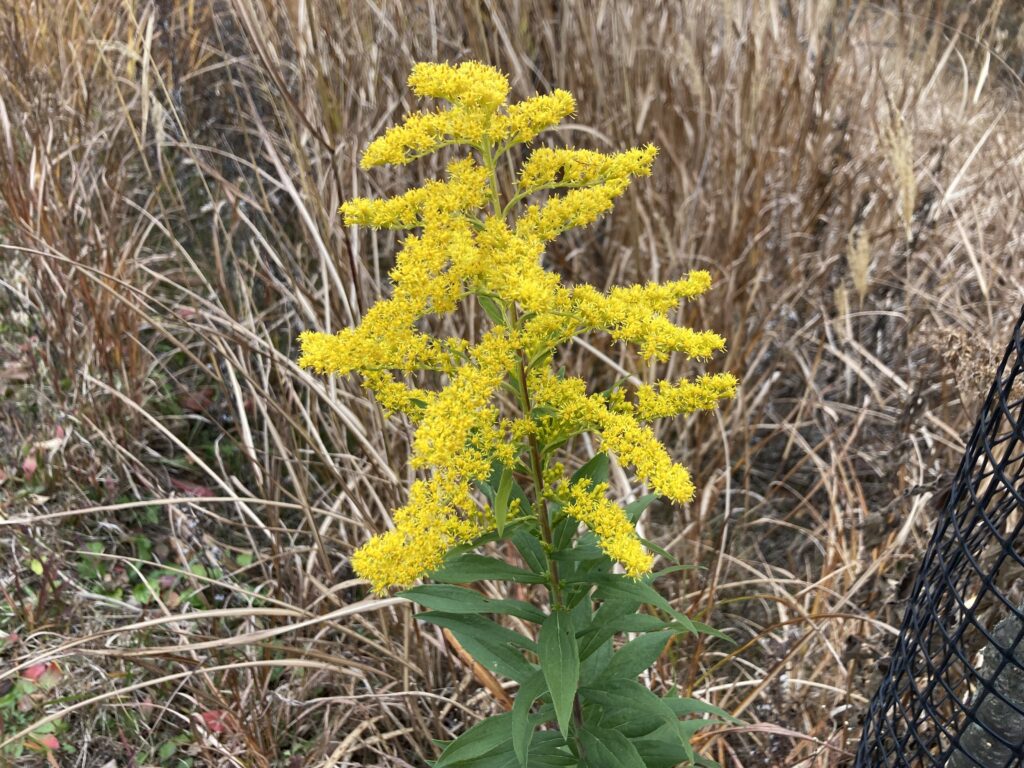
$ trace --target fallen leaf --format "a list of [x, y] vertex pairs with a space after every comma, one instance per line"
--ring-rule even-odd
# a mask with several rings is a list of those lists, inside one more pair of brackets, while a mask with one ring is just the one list
[[21, 676], [26, 679], [33, 682], [37, 681], [47, 670], [49, 663], [40, 663], [31, 665], [21, 672]]
[[26, 480], [30, 481], [37, 470], [38, 466], [37, 461], [34, 454], [29, 454], [24, 460], [22, 464], [22, 469]]
[[212, 733], [224, 733], [228, 728], [227, 720], [228, 714], [225, 710], [212, 710], [201, 713], [201, 717], [206, 728]]
[[170, 478], [170, 484], [176, 489], [192, 496], [199, 497], [212, 497], [216, 495], [214, 491], [208, 487], [185, 481], [174, 478]]
[[60, 741], [52, 734], [46, 734], [42, 735], [35, 735], [31, 736], [32, 742], [25, 745], [38, 750], [40, 748], [48, 750], [56, 750], [60, 748]]

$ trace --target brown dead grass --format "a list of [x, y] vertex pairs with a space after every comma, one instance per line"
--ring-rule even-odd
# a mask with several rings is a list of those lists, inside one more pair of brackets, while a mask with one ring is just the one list
[[[930, 499], [944, 488], [1024, 291], [1021, 65], [1024, 55], [1013, 4], [913, 4], [915, 12], [821, 0], [677, 3], [286, 3], [100, 3], [54, 0], [0, 9], [0, 266], [2, 426], [0, 629], [18, 634], [5, 648], [0, 683], [33, 662], [59, 660], [66, 697], [39, 712], [65, 721], [66, 765], [129, 765], [175, 733], [192, 733], [186, 752], [200, 765], [419, 766], [436, 754], [430, 739], [449, 738], [496, 704], [436, 632], [416, 625], [407, 605], [368, 598], [347, 567], [351, 551], [385, 524], [407, 485], [408, 430], [381, 415], [352, 382], [314, 378], [295, 367], [297, 332], [352, 325], [384, 289], [394, 240], [341, 227], [337, 207], [348, 196], [389, 193], [410, 183], [409, 172], [362, 174], [354, 163], [362, 146], [411, 104], [403, 80], [414, 61], [481, 59], [510, 72], [516, 97], [564, 86], [579, 99], [578, 122], [557, 141], [612, 149], [653, 141], [663, 149], [654, 178], [637, 186], [609, 220], [554, 247], [550, 262], [567, 277], [605, 285], [711, 269], [718, 285], [683, 318], [729, 338], [724, 367], [742, 376], [741, 395], [721, 413], [663, 425], [662, 436], [699, 477], [702, 493], [690, 508], [654, 510], [647, 531], [684, 561], [706, 566], [664, 585], [678, 605], [732, 634], [739, 645], [681, 643], [658, 666], [655, 683], [679, 685], [744, 718], [751, 726], [702, 737], [703, 751], [728, 766], [848, 766], [860, 721], [936, 513]], [[110, 578], [131, 583], [136, 535], [154, 541], [154, 558], [171, 569], [201, 563], [212, 575], [181, 577], [198, 595], [190, 605], [113, 599], [75, 572], [83, 544], [98, 540], [117, 562]], [[590, 338], [568, 352], [566, 363], [583, 374], [636, 362]], [[200, 712], [231, 712], [225, 734], [203, 729]], [[673, 362], [641, 373], [648, 378], [686, 374]], [[439, 167], [425, 161], [411, 174], [429, 178]]]

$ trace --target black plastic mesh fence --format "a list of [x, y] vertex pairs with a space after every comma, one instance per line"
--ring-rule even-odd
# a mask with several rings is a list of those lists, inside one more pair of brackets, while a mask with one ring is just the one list
[[1024, 766], [1024, 497], [1024, 315], [1023, 311], [976, 425], [919, 572], [887, 675], [871, 703], [856, 761], [858, 768], [881, 766], [942, 766], [946, 768], [1004, 768]]

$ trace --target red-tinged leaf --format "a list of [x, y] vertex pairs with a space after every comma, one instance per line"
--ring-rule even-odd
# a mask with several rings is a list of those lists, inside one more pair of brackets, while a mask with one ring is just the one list
[[60, 741], [52, 734], [44, 734], [40, 735], [32, 735], [31, 740], [26, 746], [36, 751], [45, 750], [54, 751], [60, 749]]
[[216, 494], [211, 488], [186, 481], [180, 480], [175, 478], [171, 478], [170, 483], [175, 489], [195, 497], [214, 497]]
[[228, 713], [223, 710], [212, 710], [201, 713], [201, 717], [204, 725], [211, 733], [222, 733], [228, 730]]
[[22, 464], [22, 469], [26, 480], [31, 481], [32, 477], [38, 468], [38, 464], [34, 454], [29, 454], [24, 460]]
[[31, 665], [21, 672], [21, 676], [26, 679], [33, 682], [37, 681], [41, 677], [45, 674], [49, 667], [49, 663], [40, 663]]

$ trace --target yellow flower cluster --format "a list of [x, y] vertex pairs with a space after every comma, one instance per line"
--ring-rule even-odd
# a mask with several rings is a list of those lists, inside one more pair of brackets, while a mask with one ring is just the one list
[[643, 148], [634, 148], [621, 153], [605, 154], [588, 150], [539, 148], [534, 151], [521, 167], [519, 185], [521, 190], [528, 193], [555, 187], [583, 186], [602, 182], [611, 179], [650, 175], [652, 163], [657, 154], [657, 148], [651, 144]]
[[[461, 65], [417, 64], [408, 81], [415, 94], [447, 101], [449, 106], [412, 114], [366, 147], [361, 165], [402, 164], [450, 145], [461, 145], [463, 153], [448, 165], [446, 177], [388, 199], [353, 198], [341, 207], [347, 225], [408, 230], [390, 276], [394, 292], [367, 312], [358, 326], [333, 334], [303, 332], [299, 364], [321, 373], [358, 374], [387, 411], [407, 415], [416, 426], [411, 464], [428, 476], [412, 485], [408, 503], [394, 513], [394, 529], [369, 541], [353, 558], [354, 569], [378, 590], [411, 583], [440, 564], [447, 550], [474, 537], [495, 524], [480, 509], [470, 489], [490, 476], [494, 464], [516, 467], [528, 441], [539, 441], [548, 453], [574, 434], [592, 432], [605, 448], [660, 493], [683, 504], [695, 491], [688, 470], [673, 462], [645, 421], [712, 407], [735, 392], [736, 380], [729, 374], [712, 375], [607, 395], [588, 395], [583, 380], [555, 376], [551, 359], [558, 346], [580, 333], [596, 332], [635, 346], [643, 357], [664, 360], [675, 353], [703, 360], [725, 347], [720, 335], [675, 326], [669, 315], [683, 302], [708, 290], [711, 275], [698, 270], [677, 281], [614, 288], [606, 293], [588, 285], [567, 286], [543, 265], [545, 244], [567, 230], [589, 224], [609, 210], [635, 177], [649, 176], [657, 151], [652, 145], [611, 154], [575, 149], [534, 148], [508, 186], [498, 182], [499, 161], [516, 145], [525, 144], [575, 111], [575, 101], [565, 90], [508, 105], [508, 78], [491, 67], [470, 61]], [[566, 511], [596, 532], [606, 552], [636, 577], [652, 565], [626, 517], [605, 495], [606, 488], [565, 487], [559, 464], [550, 463], [543, 471], [545, 493], [565, 504]], [[425, 318], [450, 313], [474, 296], [494, 322], [475, 341], [424, 334]], [[507, 406], [510, 396], [533, 405], [528, 412], [512, 412]], [[446, 381], [439, 389], [426, 382]]]
[[734, 397], [738, 383], [735, 377], [729, 373], [699, 376], [695, 381], [682, 381], [676, 384], [663, 381], [658, 383], [657, 389], [646, 385], [638, 387], [636, 393], [636, 414], [639, 419], [646, 421], [686, 414], [699, 410], [714, 410], [720, 400]]
[[478, 165], [472, 157], [449, 163], [448, 170], [449, 182], [429, 181], [424, 185], [392, 198], [375, 200], [356, 198], [345, 203], [340, 207], [346, 224], [367, 226], [379, 229], [410, 229], [424, 227], [429, 217], [443, 217], [465, 212], [476, 211], [484, 205], [487, 195], [488, 170]]
[[556, 125], [575, 111], [575, 101], [571, 93], [557, 89], [550, 94], [536, 96], [510, 106], [505, 114], [500, 114], [495, 118], [490, 140], [494, 142], [519, 143], [530, 142], [543, 131]]
[[471, 61], [454, 66], [438, 63], [421, 62], [414, 65], [407, 82], [417, 96], [442, 99], [463, 107], [494, 112], [505, 100], [509, 91], [509, 84], [505, 75], [492, 67]]
[[501, 326], [490, 331], [472, 351], [471, 359], [455, 371], [448, 386], [435, 396], [425, 410], [413, 443], [413, 466], [433, 469], [458, 477], [484, 480], [490, 473], [492, 461], [496, 459], [507, 465], [512, 465], [516, 458], [513, 444], [509, 442], [496, 405], [492, 403], [495, 393], [516, 363], [514, 338]]
[[627, 574], [636, 578], [650, 571], [654, 558], [644, 549], [632, 523], [622, 508], [607, 498], [608, 485], [603, 483], [590, 487], [589, 482], [576, 482], [569, 489], [569, 498], [562, 511], [583, 523], [597, 535], [600, 547], [609, 557], [621, 563]]
[[439, 474], [426, 481], [417, 481], [411, 486], [408, 503], [394, 513], [395, 528], [373, 538], [353, 555], [352, 568], [361, 576], [369, 581], [378, 592], [392, 585], [409, 585], [425, 573], [437, 569], [442, 563], [445, 555], [453, 546], [470, 541], [484, 530], [478, 515], [460, 515], [459, 510], [474, 509], [468, 484], [451, 481]]
[[[649, 483], [656, 492], [679, 503], [687, 503], [692, 500], [695, 490], [688, 470], [674, 462], [650, 428], [641, 424], [630, 403], [622, 401], [609, 403], [601, 396], [587, 395], [585, 382], [578, 378], [559, 378], [549, 369], [538, 369], [531, 374], [530, 387], [536, 405], [545, 406], [555, 415], [547, 418], [546, 431], [554, 435], [568, 435], [592, 431], [600, 440], [603, 448], [616, 456], [621, 463], [632, 467], [639, 478]], [[705, 382], [699, 382], [693, 386], [702, 388], [701, 397], [710, 398], [719, 394], [712, 383], [705, 388]], [[721, 397], [732, 396], [726, 391]]]

